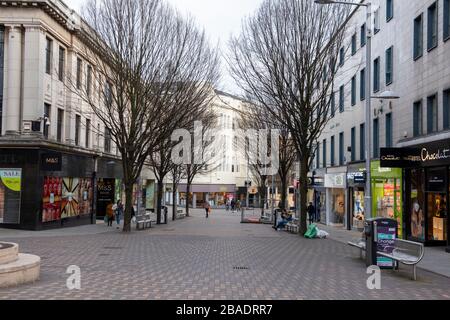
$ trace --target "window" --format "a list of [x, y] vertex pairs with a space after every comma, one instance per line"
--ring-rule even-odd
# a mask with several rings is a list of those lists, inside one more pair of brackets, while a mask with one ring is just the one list
[[105, 93], [104, 91], [105, 98], [104, 96], [106, 106], [111, 106], [113, 98], [112, 95], [112, 88], [111, 83], [107, 82], [105, 84]]
[[87, 73], [86, 88], [86, 92], [89, 97], [91, 95], [92, 79], [92, 66], [89, 65], [87, 68]]
[[58, 109], [57, 120], [57, 140], [58, 142], [62, 142], [63, 136], [63, 130], [64, 114], [64, 110], [60, 109]]
[[47, 38], [46, 39], [46, 73], [50, 75], [51, 75], [52, 61], [52, 52], [53, 42], [51, 39]]
[[366, 80], [365, 69], [364, 69], [360, 71], [360, 99], [361, 101], [365, 100], [366, 96]]
[[76, 83], [77, 89], [81, 89], [82, 81], [82, 60], [79, 58], [77, 58], [77, 64]]
[[360, 41], [361, 43], [361, 47], [364, 47], [366, 45], [367, 37], [367, 30], [366, 23], [364, 23], [361, 27], [360, 35], [361, 39]]
[[345, 59], [345, 49], [342, 47], [340, 50], [340, 66], [342, 67], [344, 65]]
[[428, 134], [433, 133], [438, 131], [438, 110], [437, 99], [437, 95], [435, 95], [427, 98], [427, 128]]
[[331, 97], [330, 109], [331, 111], [331, 118], [334, 118], [335, 114], [336, 107], [335, 102], [335, 92], [332, 92]]
[[342, 166], [344, 165], [345, 161], [345, 155], [344, 136], [344, 132], [341, 132], [339, 135], [339, 165]]
[[413, 136], [416, 137], [423, 135], [423, 110], [422, 101], [418, 101], [414, 103], [413, 108]]
[[375, 10], [374, 15], [374, 32], [375, 34], [379, 32], [381, 28], [380, 27], [380, 10], [379, 8]]
[[87, 118], [86, 123], [85, 140], [85, 144], [86, 148], [90, 148], [90, 143], [91, 127], [91, 120]]
[[361, 124], [360, 127], [360, 159], [361, 161], [366, 160], [365, 145], [365, 124]]
[[393, 47], [390, 47], [390, 48], [386, 50], [386, 69], [385, 73], [386, 79], [386, 85], [388, 85], [392, 84], [393, 80]]
[[356, 54], [357, 48], [357, 37], [356, 32], [352, 37], [351, 41], [352, 51], [352, 56]]
[[77, 115], [76, 114], [75, 123], [75, 145], [78, 146], [80, 145], [80, 138], [81, 120], [81, 116]]
[[443, 92], [443, 110], [444, 122], [443, 120], [444, 126], [444, 130], [449, 129], [450, 129], [450, 89], [447, 90]]
[[414, 45], [413, 49], [414, 59], [416, 60], [422, 56], [423, 54], [423, 13], [414, 20]]
[[[45, 103], [44, 106], [44, 117], [47, 119], [44, 119], [43, 126], [43, 134], [46, 139], [48, 139], [49, 135], [49, 128], [48, 123], [52, 123], [51, 122], [50, 116], [51, 114], [51, 107], [49, 104]], [[48, 118], [48, 122], [47, 121]]]
[[394, 0], [386, 0], [386, 21], [389, 22], [394, 16]]
[[438, 44], [438, 17], [437, 2], [433, 3], [428, 9], [428, 49], [429, 51], [435, 48]]
[[323, 154], [323, 168], [326, 168], [327, 164], [327, 144], [326, 139], [324, 139], [322, 144]]
[[351, 81], [351, 102], [352, 106], [356, 105], [356, 76], [354, 76]]
[[357, 161], [356, 160], [356, 129], [354, 126], [351, 130], [351, 162]]
[[374, 158], [378, 158], [379, 156], [379, 149], [380, 151], [379, 142], [379, 121], [378, 119], [374, 119], [373, 122], [373, 156]]
[[374, 76], [373, 74], [374, 80], [374, 86], [373, 88], [374, 92], [378, 92], [380, 89], [380, 58], [378, 57], [374, 62]]
[[340, 113], [343, 113], [345, 109], [345, 93], [344, 86], [343, 84], [340, 88], [339, 106], [339, 109]]
[[2, 122], [3, 102], [3, 93], [4, 83], [3, 85], [4, 79], [4, 39], [5, 41], [4, 35], [5, 35], [4, 31], [4, 27], [0, 25], [0, 137], [2, 133]]
[[332, 167], [335, 166], [335, 138], [333, 135], [331, 138], [331, 155], [330, 153], [331, 159], [331, 165]]
[[110, 153], [111, 151], [111, 133], [109, 128], [105, 127], [104, 147], [104, 150], [106, 153]]
[[391, 148], [393, 145], [393, 134], [392, 117], [392, 113], [388, 113], [387, 115], [386, 113], [386, 120], [385, 124], [386, 128], [386, 146], [387, 148]]
[[65, 49], [61, 47], [59, 49], [59, 62], [58, 77], [60, 81], [63, 81], [64, 79], [65, 58]]
[[317, 169], [320, 168], [320, 144], [317, 144], [316, 154], [315, 158], [316, 162], [316, 167]]
[[444, 0], [444, 19], [443, 23], [444, 23], [443, 29], [443, 33], [444, 41], [450, 39], [450, 0]]

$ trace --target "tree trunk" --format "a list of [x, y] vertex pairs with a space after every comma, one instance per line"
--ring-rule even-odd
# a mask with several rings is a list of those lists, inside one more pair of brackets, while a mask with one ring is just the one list
[[308, 159], [302, 159], [300, 163], [300, 200], [299, 198], [300, 204], [300, 234], [302, 235], [306, 233], [307, 229], [307, 201], [306, 201], [308, 189], [307, 179], [308, 171], [308, 160], [310, 159], [306, 158]]
[[157, 188], [157, 223], [158, 225], [161, 224], [161, 220], [162, 202], [163, 192], [164, 186], [163, 181], [158, 181]]
[[186, 188], [186, 217], [189, 217], [189, 213], [190, 197], [190, 191], [191, 185], [188, 181]]
[[173, 187], [172, 194], [172, 210], [173, 208], [172, 216], [172, 220], [175, 221], [176, 219], [177, 206], [177, 202], [176, 191], [177, 185], [174, 180], [172, 187]]
[[[130, 182], [125, 182], [125, 204], [124, 223], [123, 232], [131, 232], [131, 222], [132, 216], [133, 196], [133, 187], [134, 183]], [[139, 213], [135, 213], [136, 215]]]
[[281, 209], [289, 209], [287, 203], [287, 194], [288, 190], [287, 181], [287, 176], [285, 175], [281, 176], [280, 174], [281, 186], [281, 206], [280, 204]]

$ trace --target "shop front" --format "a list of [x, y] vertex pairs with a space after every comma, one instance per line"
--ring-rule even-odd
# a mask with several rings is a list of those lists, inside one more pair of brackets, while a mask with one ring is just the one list
[[365, 216], [365, 194], [366, 174], [365, 163], [361, 163], [359, 164], [353, 164], [348, 166], [347, 178], [348, 192], [347, 210], [348, 214], [348, 230], [356, 230], [362, 232], [364, 228]]
[[326, 221], [328, 225], [339, 227], [345, 227], [348, 223], [346, 213], [347, 177], [345, 172], [341, 173], [327, 173], [325, 176], [325, 180], [324, 185], [326, 189], [326, 207], [327, 217]]
[[236, 192], [236, 185], [197, 185], [195, 184], [191, 185], [190, 190], [191, 191], [189, 195], [187, 193], [187, 184], [180, 184], [178, 188], [180, 195], [181, 202], [184, 203], [189, 199], [190, 205], [194, 208], [201, 207], [207, 202], [211, 207], [216, 208], [225, 208], [227, 199], [237, 199]]
[[443, 246], [448, 245], [448, 235], [450, 229], [448, 215], [448, 209], [450, 189], [450, 139], [438, 141], [406, 148], [392, 149], [388, 149], [382, 150], [382, 155], [384, 159], [384, 165], [390, 165], [403, 168], [405, 175], [405, 180], [404, 209], [406, 214], [404, 219], [405, 227], [405, 237], [409, 240], [423, 243], [428, 246]]
[[380, 217], [393, 219], [398, 222], [398, 237], [403, 238], [404, 231], [403, 210], [403, 173], [402, 169], [387, 167], [380, 167], [380, 161], [372, 161], [371, 166], [372, 206], [372, 217]]
[[0, 227], [17, 229], [40, 230], [82, 225], [94, 223], [97, 214], [101, 214], [103, 205], [106, 201], [106, 191], [110, 192], [107, 201], [114, 201], [115, 192], [114, 177], [121, 177], [121, 169], [120, 162], [113, 159], [96, 158], [92, 155], [40, 148], [20, 149], [0, 149]]
[[316, 210], [316, 218], [317, 222], [321, 222], [325, 224], [327, 220], [326, 201], [326, 189], [324, 184], [325, 176], [325, 170], [315, 170], [310, 181], [309, 191], [308, 202], [312, 202]]

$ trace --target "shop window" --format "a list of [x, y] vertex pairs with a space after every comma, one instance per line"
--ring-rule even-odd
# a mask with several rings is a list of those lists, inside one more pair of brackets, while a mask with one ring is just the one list
[[341, 225], [344, 223], [345, 207], [345, 190], [343, 189], [332, 189], [332, 202], [330, 222], [333, 224], [337, 225]]
[[425, 197], [423, 188], [425, 181], [424, 177], [424, 173], [422, 169], [411, 170], [411, 179], [410, 202], [410, 217], [409, 221], [410, 225], [408, 234], [412, 239], [421, 241], [421, 242], [425, 241], [425, 227], [426, 229], [425, 220], [425, 209], [424, 205], [425, 201]]
[[428, 240], [433, 241], [447, 241], [447, 195], [444, 193], [432, 193], [428, 195], [427, 199], [428, 211]]
[[20, 224], [20, 212], [22, 179], [22, 173], [21, 169], [0, 169], [0, 224]]

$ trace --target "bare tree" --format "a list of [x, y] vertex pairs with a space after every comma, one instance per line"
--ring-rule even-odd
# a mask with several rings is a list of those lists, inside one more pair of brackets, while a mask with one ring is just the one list
[[218, 78], [218, 64], [217, 51], [209, 47], [204, 32], [199, 31], [192, 20], [182, 18], [170, 7], [160, 0], [92, 0], [84, 7], [84, 20], [79, 34], [86, 44], [82, 54], [92, 67], [86, 74], [86, 85], [81, 88], [77, 83], [76, 76], [68, 76], [68, 86], [85, 103], [89, 106], [93, 113], [104, 125], [121, 155], [126, 199], [126, 206], [123, 231], [127, 232], [131, 230], [131, 219], [133, 186], [137, 181], [148, 156], [158, 151], [166, 140], [196, 105], [202, 104], [211, 85], [215, 84]]
[[317, 147], [316, 142], [329, 120], [329, 112], [336, 73], [336, 62], [345, 34], [344, 27], [348, 13], [346, 6], [318, 6], [313, 1], [285, 0], [265, 0], [255, 15], [245, 21], [240, 37], [231, 39], [230, 48], [229, 66], [235, 79], [250, 101], [270, 114], [289, 132], [300, 160], [300, 233], [306, 232], [307, 226], [306, 200], [307, 194], [307, 175]]

